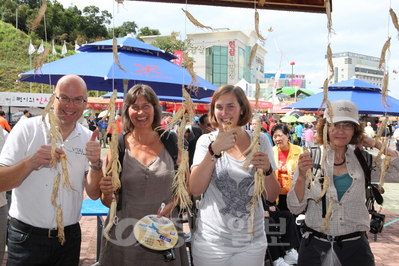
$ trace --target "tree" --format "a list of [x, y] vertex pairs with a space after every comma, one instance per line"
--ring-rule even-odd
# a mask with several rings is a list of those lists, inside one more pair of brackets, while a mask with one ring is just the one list
[[34, 0], [16, 0], [18, 1], [14, 1], [19, 5], [26, 5], [30, 7], [30, 9], [40, 8], [41, 4], [42, 6], [42, 1]]
[[170, 36], [167, 36], [157, 37], [154, 42], [150, 43], [152, 45], [159, 48], [164, 51], [173, 54], [175, 50], [187, 52], [192, 46], [191, 39], [187, 39], [183, 41], [176, 38], [180, 36], [180, 34], [176, 32], [172, 32]]
[[106, 25], [111, 23], [112, 15], [107, 11], [101, 11], [101, 15], [98, 15], [100, 12], [98, 7], [94, 6], [88, 6], [83, 9], [84, 18], [84, 23], [79, 25], [79, 31], [81, 32], [89, 38], [94, 39], [98, 37], [108, 37]]
[[160, 31], [156, 29], [151, 29], [148, 27], [142, 27], [144, 28], [140, 28], [138, 35], [136, 37], [137, 39], [142, 41], [143, 40], [139, 37], [142, 36], [148, 36], [157, 35], [161, 35]]
[[117, 37], [124, 37], [130, 34], [134, 36], [136, 33], [136, 29], [138, 28], [137, 24], [133, 21], [129, 22], [125, 22], [120, 26], [113, 29], [114, 33], [110, 32], [111, 37], [113, 35]]

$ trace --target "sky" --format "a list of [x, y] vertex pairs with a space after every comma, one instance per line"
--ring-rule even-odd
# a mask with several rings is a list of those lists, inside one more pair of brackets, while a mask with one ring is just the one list
[[[294, 74], [306, 75], [307, 88], [315, 92], [320, 92], [326, 77], [324, 60], [328, 43], [331, 43], [332, 53], [351, 52], [380, 58], [382, 48], [389, 36], [392, 38], [390, 52], [387, 52], [387, 63], [390, 75], [389, 90], [389, 95], [399, 99], [399, 74], [394, 74], [393, 70], [399, 70], [399, 47], [398, 32], [393, 26], [389, 12], [390, 6], [399, 15], [399, 1], [387, 0], [332, 0], [332, 18], [335, 34], [328, 38], [327, 21], [326, 14], [264, 10], [259, 10], [260, 19], [259, 26], [262, 35], [267, 38], [264, 48], [268, 51], [265, 57], [265, 72], [275, 72], [279, 68], [285, 73], [292, 73], [290, 62], [295, 62]], [[154, 3], [135, 1], [126, 1], [122, 4], [118, 4], [113, 0], [57, 0], [66, 7], [76, 5], [81, 11], [85, 6], [94, 5], [114, 15], [110, 27], [116, 27], [127, 21], [133, 21], [140, 27], [148, 27], [152, 29], [158, 29], [162, 35], [168, 35], [173, 31], [180, 32], [182, 40], [186, 34], [207, 31], [196, 27], [186, 18], [182, 8], [186, 9], [202, 24], [216, 28], [228, 28], [232, 30], [239, 30], [254, 29], [254, 9], [249, 9], [175, 4], [165, 3]], [[268, 31], [269, 26], [273, 28], [273, 32]]]

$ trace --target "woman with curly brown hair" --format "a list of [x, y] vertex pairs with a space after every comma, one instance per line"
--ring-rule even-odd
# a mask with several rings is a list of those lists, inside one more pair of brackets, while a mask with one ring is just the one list
[[[332, 265], [355, 265], [374, 266], [374, 258], [365, 233], [370, 230], [370, 219], [368, 210], [365, 204], [366, 175], [363, 169], [361, 161], [366, 161], [363, 156], [368, 154], [362, 151], [363, 147], [372, 147], [375, 140], [364, 135], [364, 126], [358, 119], [358, 108], [352, 101], [340, 100], [331, 103], [332, 109], [332, 117], [325, 111], [324, 118], [319, 121], [317, 128], [317, 141], [320, 146], [321, 170], [316, 173], [316, 177], [312, 179], [308, 178], [306, 172], [313, 167], [316, 162], [310, 157], [310, 153], [302, 153], [299, 158], [297, 169], [294, 174], [292, 188], [288, 194], [288, 206], [294, 214], [299, 214], [306, 210], [304, 232], [299, 251], [298, 266], [304, 265], [311, 266], [324, 264], [326, 257], [335, 259]], [[399, 169], [398, 153], [388, 148], [387, 153], [393, 158], [386, 174], [386, 178], [396, 176]], [[371, 168], [371, 178], [378, 179], [380, 175], [380, 166], [376, 165]], [[327, 139], [323, 139], [323, 132], [327, 122]], [[376, 149], [381, 149], [382, 145], [379, 141]], [[383, 159], [381, 165], [385, 163]]]

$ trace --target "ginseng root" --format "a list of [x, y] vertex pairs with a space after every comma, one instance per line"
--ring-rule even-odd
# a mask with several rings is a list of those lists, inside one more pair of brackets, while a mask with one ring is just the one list
[[181, 208], [181, 210], [185, 209], [187, 210], [192, 206], [192, 202], [189, 194], [187, 190], [187, 176], [189, 165], [189, 154], [187, 150], [182, 151], [182, 159], [180, 163], [173, 182], [172, 185], [172, 190], [174, 191], [173, 196], [173, 198], [177, 198]]
[[61, 207], [62, 206], [58, 206], [56, 213], [56, 222], [58, 231], [58, 235], [57, 235], [62, 246], [66, 241], [64, 231], [63, 217], [63, 213]]
[[71, 189], [74, 187], [70, 180], [67, 165], [67, 159], [66, 154], [60, 154], [60, 160], [62, 168], [62, 182], [63, 186], [70, 190]]
[[320, 194], [316, 197], [315, 201], [318, 202], [319, 202], [321, 198], [325, 195], [327, 191], [329, 186], [330, 180], [328, 176], [325, 176], [324, 179], [322, 186], [322, 190]]
[[116, 210], [117, 204], [115, 196], [113, 194], [113, 196], [109, 211], [109, 219], [108, 223], [104, 229], [103, 230], [103, 236], [109, 241], [110, 239], [109, 232], [113, 225], [114, 225], [114, 221], [116, 216]]
[[333, 204], [333, 200], [334, 199], [330, 198], [328, 208], [324, 221], [324, 225], [322, 226], [321, 227], [322, 231], [325, 232], [329, 229], [330, 221], [331, 215], [332, 217], [333, 208], [334, 202]]

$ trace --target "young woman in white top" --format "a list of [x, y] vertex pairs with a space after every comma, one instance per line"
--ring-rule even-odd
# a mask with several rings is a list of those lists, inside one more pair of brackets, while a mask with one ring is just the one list
[[[254, 231], [252, 235], [252, 222], [250, 217], [251, 201], [253, 193], [254, 169], [259, 168], [263, 169], [267, 200], [273, 201], [277, 198], [280, 188], [274, 173], [277, 168], [273, 159], [273, 152], [269, 141], [265, 134], [260, 134], [260, 151], [255, 153], [249, 168], [245, 169], [243, 165], [251, 156], [251, 151], [247, 154], [242, 154], [250, 146], [252, 139], [252, 133], [241, 128], [251, 120], [252, 114], [251, 107], [242, 88], [230, 85], [226, 85], [219, 88], [213, 95], [210, 112], [210, 121], [217, 131], [202, 135], [197, 142], [189, 184], [189, 191], [195, 196], [204, 195], [199, 207], [199, 211], [193, 243], [193, 253], [194, 265], [199, 266], [227, 266], [244, 265], [259, 266], [264, 265], [264, 257], [267, 245], [264, 228], [264, 217], [262, 204], [257, 205], [254, 217]], [[228, 130], [230, 121], [233, 129]]]

